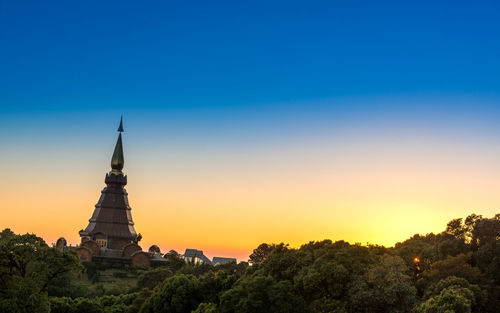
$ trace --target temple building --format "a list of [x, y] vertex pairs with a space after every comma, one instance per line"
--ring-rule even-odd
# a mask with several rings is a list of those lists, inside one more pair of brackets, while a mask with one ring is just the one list
[[[62, 237], [57, 240], [55, 247], [61, 250], [73, 250], [77, 252], [81, 262], [93, 262], [97, 263], [151, 266], [163, 265], [167, 261], [157, 245], [151, 246], [146, 253], [138, 244], [142, 238], [141, 234], [137, 234], [132, 217], [131, 210], [128, 200], [128, 194], [124, 187], [127, 183], [127, 176], [123, 173], [124, 163], [124, 157], [122, 140], [123, 126], [122, 118], [118, 129], [119, 133], [111, 160], [111, 171], [105, 174], [105, 185], [86, 228], [79, 231], [81, 242], [76, 246], [67, 246], [66, 240]], [[202, 251], [187, 248], [184, 258], [187, 262], [194, 261], [211, 264], [210, 260], [204, 256]], [[217, 264], [227, 263], [236, 259], [218, 258]]]
[[105, 175], [105, 179], [106, 187], [102, 190], [100, 198], [95, 207], [95, 209], [87, 227], [79, 233], [82, 241], [93, 240], [101, 247], [112, 249], [123, 249], [126, 245], [138, 242], [138, 236], [134, 228], [134, 223], [132, 219], [131, 210], [128, 200], [128, 195], [124, 187], [127, 183], [127, 177], [122, 171], [124, 164], [124, 158], [122, 141], [123, 123], [121, 119], [118, 130], [119, 134], [111, 161], [111, 171]]
[[122, 138], [123, 128], [123, 121], [121, 118], [118, 130], [119, 134], [117, 140], [111, 160], [111, 171], [105, 175], [105, 182], [106, 186], [103, 190], [87, 226], [79, 232], [81, 243], [76, 247], [67, 247], [65, 238], [60, 238], [55, 245], [60, 249], [74, 249], [82, 262], [115, 263], [138, 265], [158, 265], [165, 262], [158, 246], [153, 245], [146, 253], [138, 244], [142, 236], [136, 232], [131, 213], [131, 208], [128, 201], [128, 194], [124, 187], [127, 183], [127, 176], [123, 173], [124, 163], [124, 158]]

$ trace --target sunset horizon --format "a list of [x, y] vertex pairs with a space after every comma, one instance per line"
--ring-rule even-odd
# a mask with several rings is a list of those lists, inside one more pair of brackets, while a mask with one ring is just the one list
[[[489, 217], [496, 215], [495, 201], [500, 201], [494, 194], [495, 180], [494, 173], [500, 172], [495, 159], [482, 157], [482, 167], [475, 163], [480, 151], [472, 152], [461, 165], [458, 161], [440, 159], [436, 161], [413, 156], [422, 145], [430, 147], [432, 143], [418, 141], [416, 148], [393, 135], [389, 140], [398, 142], [399, 147], [384, 151], [373, 150], [370, 159], [393, 172], [369, 169], [363, 163], [362, 149], [373, 149], [380, 137], [369, 143], [364, 140], [360, 143], [353, 129], [341, 130], [341, 136], [355, 139], [337, 145], [342, 153], [323, 148], [320, 143], [308, 141], [300, 147], [312, 147], [310, 152], [301, 152], [298, 159], [289, 156], [289, 162], [305, 162], [312, 174], [300, 172], [316, 190], [314, 196], [286, 194], [298, 188], [309, 191], [308, 186], [285, 173], [286, 169], [276, 169], [276, 156], [287, 154], [272, 147], [265, 148], [277, 154], [272, 156], [255, 154], [253, 159], [238, 160], [266, 166], [265, 174], [245, 172], [252, 182], [243, 182], [237, 177], [242, 165], [237, 162], [224, 164], [235, 168], [211, 177], [191, 172], [185, 178], [175, 165], [180, 161], [184, 169], [193, 166], [210, 173], [210, 162], [203, 160], [197, 165], [198, 156], [192, 156], [187, 162], [184, 155], [174, 156], [167, 150], [161, 155], [176, 160], [159, 168], [160, 157], [151, 155], [145, 147], [139, 154], [133, 147], [134, 142], [141, 145], [145, 139], [157, 154], [161, 145], [152, 145], [153, 140], [146, 130], [135, 129], [146, 138], [133, 134], [135, 118], [125, 115], [125, 125], [132, 124], [132, 130], [126, 129], [124, 135], [125, 173], [129, 179], [127, 189], [137, 232], [142, 234], [143, 238], [140, 244], [146, 248], [156, 243], [164, 253], [172, 249], [181, 253], [188, 248], [203, 250], [207, 256], [220, 256], [235, 257], [240, 261], [246, 261], [253, 250], [261, 243], [284, 243], [296, 248], [311, 241], [332, 240], [343, 240], [354, 243], [383, 245], [389, 247], [416, 234], [441, 233], [450, 219], [464, 217], [474, 213]], [[48, 167], [52, 177], [61, 177], [60, 181], [45, 189], [41, 186], [31, 192], [45, 194], [29, 198], [40, 206], [28, 215], [19, 212], [29, 212], [32, 203], [28, 198], [19, 203], [15, 189], [8, 192], [9, 197], [3, 198], [13, 210], [4, 215], [2, 228], [10, 228], [19, 233], [36, 233], [52, 244], [63, 236], [73, 246], [79, 245], [79, 230], [85, 228], [104, 183], [104, 175], [108, 170], [118, 118], [101, 127], [109, 130], [92, 138], [84, 132], [77, 131], [78, 140], [70, 149], [79, 153], [78, 142], [94, 142], [100, 149], [84, 153], [80, 159], [70, 159], [70, 152], [60, 148], [61, 156], [60, 161], [49, 161]], [[475, 177], [472, 172], [466, 173], [472, 184], [477, 184], [477, 179], [482, 180], [481, 191], [485, 196], [474, 205], [467, 194], [463, 206], [455, 199], [452, 203], [442, 200], [443, 195], [430, 190], [438, 187], [450, 193], [468, 183], [446, 178], [459, 166], [464, 170], [463, 164], [468, 164], [485, 176]], [[343, 165], [341, 171], [327, 162], [330, 167], [319, 168], [310, 161], [322, 154], [323, 161], [328, 153]], [[441, 149], [447, 153], [465, 153], [465, 147], [456, 142], [448, 141]], [[245, 212], [247, 221], [253, 221], [245, 226], [237, 223], [238, 217], [230, 218], [232, 210]], [[432, 182], [426, 163], [433, 167], [442, 166], [437, 177], [440, 183]], [[13, 176], [8, 181], [25, 180], [23, 169], [11, 167]], [[421, 192], [429, 197], [430, 205], [420, 205], [414, 201]], [[287, 214], [306, 212], [319, 214], [310, 218], [287, 216]], [[485, 142], [473, 143], [492, 150], [491, 156], [498, 152], [497, 147], [485, 147]], [[271, 196], [266, 189], [271, 182], [278, 192]], [[46, 174], [33, 178], [39, 182], [52, 178]], [[83, 182], [71, 170], [76, 163]], [[44, 173], [45, 164], [38, 162], [38, 173]], [[43, 217], [58, 222], [47, 224], [39, 221]], [[400, 169], [409, 163], [416, 165], [416, 169]], [[388, 153], [394, 153], [402, 164], [398, 164]], [[415, 184], [424, 191], [409, 191]], [[71, 136], [57, 139], [71, 143]], [[238, 199], [246, 199], [249, 204], [238, 204]], [[170, 168], [177, 179], [168, 178]], [[266, 175], [274, 175], [275, 181], [270, 182]], [[326, 181], [333, 174], [342, 177]], [[69, 166], [58, 174], [56, 168]], [[66, 183], [69, 178], [78, 188]], [[293, 149], [283, 142], [281, 148]], [[226, 161], [230, 162], [229, 157], [216, 156]], [[281, 219], [273, 218], [273, 214], [281, 214]], [[155, 125], [156, 132], [161, 132], [161, 126]], [[419, 134], [405, 134], [408, 139]], [[220, 184], [213, 184], [214, 179], [221, 179]], [[371, 200], [357, 199], [363, 195]], [[488, 173], [487, 165], [491, 165], [492, 172]], [[491, 194], [485, 187], [491, 184]], [[81, 120], [79, 127], [86, 129]], [[87, 163], [91, 157], [95, 164]], [[231, 190], [235, 195], [223, 193]], [[388, 129], [395, 126], [385, 124]], [[203, 184], [199, 180], [212, 182]], [[407, 183], [399, 184], [398, 179]], [[65, 125], [66, 129], [75, 125]]]

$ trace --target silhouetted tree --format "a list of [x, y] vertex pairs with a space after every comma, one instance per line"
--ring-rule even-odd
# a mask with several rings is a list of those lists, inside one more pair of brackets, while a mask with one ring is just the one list
[[185, 263], [184, 259], [181, 256], [181, 255], [174, 250], [170, 250], [169, 252], [164, 255], [164, 257], [167, 261], [168, 267], [172, 270], [170, 271], [175, 272], [179, 270]]
[[257, 247], [249, 257], [248, 263], [253, 264], [257, 264], [263, 262], [273, 251], [277, 246], [276, 244], [272, 244], [270, 245], [266, 243], [263, 243]]
[[454, 219], [449, 222], [448, 223], [445, 232], [448, 234], [452, 235], [455, 239], [460, 240], [464, 240], [464, 235], [465, 231], [462, 223], [463, 219], [461, 218], [456, 218], [458, 219]]
[[483, 218], [485, 219], [478, 220], [474, 225], [472, 232], [472, 237], [475, 244], [479, 247], [488, 243], [494, 242], [500, 239], [500, 219], [495, 218], [491, 219]]

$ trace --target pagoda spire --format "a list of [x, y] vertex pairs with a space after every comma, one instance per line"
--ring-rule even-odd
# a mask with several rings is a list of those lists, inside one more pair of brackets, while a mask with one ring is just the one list
[[128, 200], [128, 194], [124, 187], [127, 183], [127, 177], [122, 171], [124, 164], [124, 159], [122, 141], [123, 124], [121, 118], [118, 130], [119, 134], [111, 161], [112, 171], [106, 174], [105, 179], [106, 187], [102, 190], [101, 195], [96, 205], [92, 216], [87, 227], [79, 233], [83, 241], [87, 239], [94, 240], [102, 247], [106, 247], [109, 249], [122, 249], [127, 245], [135, 242], [138, 240], [131, 214], [131, 210]]
[[124, 132], [123, 125], [123, 115], [121, 115], [119, 128], [118, 129], [117, 131], [121, 133], [122, 132]]
[[122, 138], [121, 134], [124, 130], [123, 129], [123, 121], [121, 116], [120, 123], [118, 130], [119, 134], [115, 147], [111, 162], [112, 173], [118, 173], [116, 174], [122, 173], [122, 170], [124, 166], [124, 158], [122, 142]]

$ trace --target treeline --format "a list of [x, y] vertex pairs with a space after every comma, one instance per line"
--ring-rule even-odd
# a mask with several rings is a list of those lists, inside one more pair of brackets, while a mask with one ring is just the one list
[[[74, 252], [64, 252], [48, 247], [42, 239], [31, 234], [17, 235], [6, 229], [0, 233], [0, 312], [94, 312], [99, 313], [124, 312], [188, 312], [204, 313], [287, 312], [313, 313], [320, 312], [403, 312], [430, 313], [500, 312], [500, 214], [490, 219], [473, 214], [466, 218], [451, 220], [443, 233], [414, 236], [392, 248], [374, 245], [363, 246], [342, 241], [333, 242], [329, 240], [308, 243], [295, 250], [284, 244], [263, 244], [254, 250], [247, 263], [227, 264], [220, 266], [186, 264], [175, 251], [168, 252], [166, 266], [155, 268], [122, 268], [115, 276], [134, 274], [137, 278], [133, 286], [119, 290], [108, 290], [97, 288], [100, 274], [107, 269], [92, 263], [80, 265]], [[88, 285], [77, 283], [79, 276], [88, 280]]]

